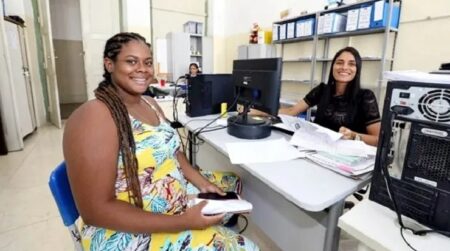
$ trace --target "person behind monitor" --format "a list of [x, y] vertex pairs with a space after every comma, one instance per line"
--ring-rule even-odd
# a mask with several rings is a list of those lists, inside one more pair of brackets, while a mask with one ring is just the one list
[[362, 140], [367, 144], [377, 146], [380, 129], [380, 115], [375, 95], [371, 90], [360, 88], [360, 79], [362, 63], [359, 52], [354, 47], [345, 47], [337, 52], [333, 58], [327, 84], [323, 83], [314, 88], [301, 100], [293, 106], [279, 109], [279, 114], [285, 114], [295, 116], [305, 111], [310, 107], [317, 106], [314, 122], [320, 125], [339, 132], [343, 134], [344, 139]]
[[198, 63], [191, 63], [189, 66], [189, 76], [191, 77], [195, 77], [199, 74], [201, 73], [197, 64]]
[[[153, 98], [142, 96], [154, 75], [151, 47], [139, 33], [119, 33], [107, 40], [104, 51], [104, 78], [95, 91], [96, 99], [89, 101], [76, 110], [66, 123], [63, 141], [63, 151], [67, 166], [68, 176], [75, 201], [83, 222], [81, 233], [83, 250], [260, 250], [252, 241], [218, 224], [222, 221], [224, 214], [205, 216], [200, 212], [206, 203], [200, 203], [192, 207], [187, 206], [188, 194], [201, 192], [212, 192], [224, 195], [223, 190], [234, 184], [240, 187], [235, 176], [212, 175], [204, 176], [190, 165], [181, 148], [181, 143], [177, 133], [168, 123], [161, 109]], [[216, 186], [211, 180], [218, 181]]]

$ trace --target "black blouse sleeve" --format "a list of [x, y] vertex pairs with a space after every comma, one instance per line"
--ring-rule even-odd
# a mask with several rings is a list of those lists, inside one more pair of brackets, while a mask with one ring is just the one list
[[362, 89], [362, 98], [360, 103], [360, 107], [361, 107], [365, 125], [367, 126], [369, 125], [380, 121], [380, 115], [376, 98], [374, 94], [371, 90], [364, 89], [363, 91]]
[[320, 101], [321, 98], [323, 94], [323, 92], [326, 87], [327, 86], [323, 83], [320, 83], [320, 84], [311, 90], [304, 98], [304, 100], [308, 105], [310, 107], [316, 106]]

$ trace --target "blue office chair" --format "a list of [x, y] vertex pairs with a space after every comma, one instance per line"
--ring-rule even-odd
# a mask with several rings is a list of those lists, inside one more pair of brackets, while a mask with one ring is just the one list
[[64, 224], [68, 229], [71, 235], [71, 237], [75, 245], [75, 250], [82, 251], [83, 249], [81, 242], [81, 236], [78, 229], [76, 225], [76, 221], [79, 217], [79, 213], [76, 207], [72, 194], [70, 186], [68, 179], [66, 167], [66, 163], [63, 162], [55, 168], [50, 175], [49, 183], [50, 189], [54, 198], [58, 208]]

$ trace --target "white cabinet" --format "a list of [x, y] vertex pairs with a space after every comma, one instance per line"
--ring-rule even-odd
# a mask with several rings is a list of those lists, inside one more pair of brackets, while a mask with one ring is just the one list
[[26, 52], [25, 43], [24, 28], [13, 20], [6, 19], [4, 25], [6, 40], [6, 49], [8, 50], [11, 78], [9, 83], [2, 83], [1, 88], [3, 100], [1, 104], [0, 110], [4, 124], [4, 130], [7, 146], [9, 151], [21, 150], [23, 147], [23, 138], [34, 131], [36, 127], [36, 122], [32, 94], [32, 89], [28, 66], [28, 60]]
[[267, 58], [272, 58], [277, 57], [277, 55], [276, 46], [272, 44], [250, 44], [248, 45], [242, 45], [238, 47], [238, 59], [248, 59]]
[[189, 72], [189, 64], [194, 62], [198, 64], [202, 73], [213, 73], [213, 51], [212, 38], [203, 36], [200, 34], [195, 34], [176, 32], [167, 33], [166, 40], [167, 38], [167, 51], [168, 55], [167, 59], [168, 71], [171, 75], [174, 81], [179, 77]]

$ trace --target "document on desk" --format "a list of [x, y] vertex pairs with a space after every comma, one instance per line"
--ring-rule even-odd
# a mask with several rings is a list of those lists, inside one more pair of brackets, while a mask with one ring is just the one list
[[305, 121], [302, 121], [299, 129], [293, 135], [290, 142], [293, 145], [303, 148], [312, 150], [344, 155], [365, 157], [367, 156], [376, 154], [376, 148], [367, 145], [361, 141], [347, 140], [341, 139], [342, 135], [329, 129], [313, 123]]
[[243, 142], [227, 143], [226, 146], [229, 157], [232, 164], [264, 163], [284, 161], [305, 157], [305, 153], [299, 151], [293, 146], [288, 143], [283, 137], [279, 139], [271, 140], [260, 140], [248, 142]]
[[325, 152], [318, 152], [314, 153], [307, 154], [306, 158], [316, 163], [321, 166], [329, 169], [345, 176], [350, 177], [356, 179], [360, 178], [369, 173], [374, 169], [375, 156], [363, 157], [348, 156], [342, 155], [332, 154]]

